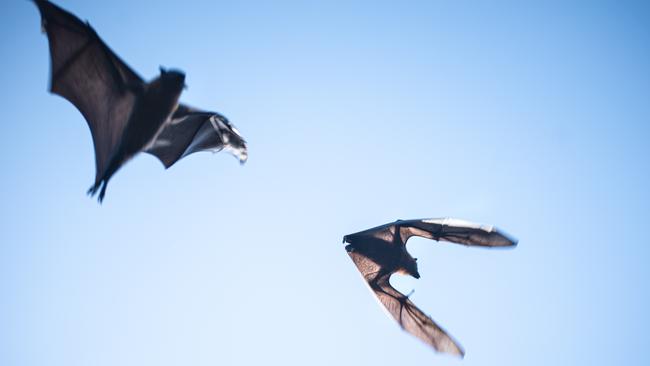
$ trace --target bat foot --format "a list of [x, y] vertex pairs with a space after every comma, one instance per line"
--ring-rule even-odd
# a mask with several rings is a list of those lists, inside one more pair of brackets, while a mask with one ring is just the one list
[[[90, 187], [87, 192], [87, 195], [91, 196], [91, 197], [95, 195], [99, 189], [98, 202], [101, 204], [104, 198], [106, 190], [107, 185], [106, 181], [103, 180], [99, 182]], [[101, 191], [100, 189], [101, 186]]]
[[99, 183], [97, 183], [90, 187], [87, 192], [87, 195], [92, 197], [93, 196], [95, 195], [101, 184], [101, 182]]

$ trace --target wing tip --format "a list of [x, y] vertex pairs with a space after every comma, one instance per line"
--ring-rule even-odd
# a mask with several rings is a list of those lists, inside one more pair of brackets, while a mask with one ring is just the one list
[[454, 344], [454, 348], [452, 352], [447, 352], [454, 356], [458, 357], [462, 359], [465, 357], [465, 352], [463, 348], [459, 345], [458, 344]]
[[463, 359], [465, 355], [464, 349], [453, 339], [447, 334], [445, 334], [446, 338], [442, 344], [436, 344], [432, 346], [434, 350], [439, 353], [447, 354], [458, 357]]
[[497, 235], [498, 235], [499, 243], [494, 246], [501, 247], [513, 247], [511, 248], [517, 247], [518, 243], [518, 239], [500, 229], [495, 228], [493, 232]]
[[239, 162], [240, 165], [244, 165], [247, 162], [248, 158], [248, 154], [247, 149], [245, 146], [243, 150], [239, 155], [236, 155], [236, 158], [238, 158]]

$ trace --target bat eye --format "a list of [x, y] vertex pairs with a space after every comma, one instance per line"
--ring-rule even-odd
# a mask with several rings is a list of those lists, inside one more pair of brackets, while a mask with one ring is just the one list
[[414, 258], [414, 259], [417, 263], [418, 258]]

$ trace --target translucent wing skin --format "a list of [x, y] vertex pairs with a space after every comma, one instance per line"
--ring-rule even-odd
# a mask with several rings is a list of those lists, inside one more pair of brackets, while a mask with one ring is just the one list
[[225, 150], [231, 153], [243, 163], [247, 160], [247, 149], [246, 142], [235, 128], [225, 117], [215, 112], [200, 111], [181, 104], [169, 120], [163, 126], [158, 134], [145, 151], [155, 156], [168, 168], [184, 157], [198, 151], [211, 151], [215, 152]]
[[[411, 236], [418, 236], [438, 241], [441, 240], [471, 246], [498, 247], [514, 246], [518, 242], [493, 226], [478, 224], [463, 220], [451, 218], [432, 218], [430, 219], [400, 220], [352, 234], [346, 235], [344, 241], [350, 242], [358, 239], [373, 237], [388, 241], [398, 242], [404, 245]], [[400, 234], [396, 241], [394, 234], [399, 226]]]
[[413, 335], [432, 347], [437, 351], [461, 357], [464, 357], [464, 351], [458, 343], [452, 338], [428, 316], [417, 307], [404, 295], [393, 288], [388, 281], [389, 277], [386, 276], [379, 280], [377, 289], [372, 289], [379, 300], [398, 323], [402, 329]]
[[399, 292], [390, 285], [389, 279], [392, 272], [386, 271], [384, 266], [376, 262], [361, 252], [356, 250], [350, 251], [348, 248], [348, 253], [359, 271], [378, 300], [385, 308], [390, 316], [399, 324], [401, 328], [435, 349], [437, 351], [463, 357], [464, 352], [460, 345], [429, 317], [413, 304], [406, 296]]
[[516, 240], [503, 233], [493, 226], [478, 224], [459, 219], [447, 218], [436, 218], [432, 219], [422, 219], [402, 221], [398, 221], [392, 224], [393, 226], [399, 225], [401, 237], [404, 243], [412, 236], [418, 236], [438, 241], [441, 240], [469, 246], [498, 247], [502, 247], [513, 246], [517, 244]]
[[387, 224], [366, 230], [352, 234], [347, 234], [342, 241], [351, 243], [354, 242], [361, 242], [366, 241], [371, 238], [374, 238], [383, 241], [392, 243], [394, 240], [394, 236], [396, 228], [393, 222], [392, 224]]
[[82, 113], [90, 128], [94, 143], [96, 163], [96, 182], [99, 180], [120, 140], [136, 100], [135, 91], [144, 87], [143, 80], [115, 55], [99, 37], [92, 27], [67, 11], [45, 0], [34, 0], [42, 16], [42, 27], [48, 36], [51, 60], [51, 70], [50, 91], [63, 97], [69, 101]]

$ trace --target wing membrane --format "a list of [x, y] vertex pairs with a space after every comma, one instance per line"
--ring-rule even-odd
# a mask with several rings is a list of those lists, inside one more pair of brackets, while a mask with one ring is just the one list
[[235, 128], [228, 121], [225, 117], [215, 112], [206, 112], [191, 108], [181, 104], [177, 109], [170, 120], [166, 122], [152, 143], [145, 151], [155, 156], [168, 168], [176, 162], [186, 156], [199, 151], [211, 151], [215, 152], [223, 150], [227, 151], [239, 159], [242, 164], [247, 158], [247, 149], [246, 142]]
[[378, 285], [373, 290], [379, 300], [398, 323], [402, 329], [408, 332], [434, 348], [437, 352], [442, 352], [463, 357], [464, 352], [460, 345], [454, 340], [439, 326], [428, 316], [425, 314], [404, 295], [395, 289], [390, 285], [388, 280], [389, 276], [385, 276], [378, 281]]
[[143, 86], [143, 80], [117, 57], [99, 37], [92, 27], [72, 14], [45, 0], [36, 0], [42, 19], [42, 26], [48, 37], [51, 61], [51, 70], [50, 91], [67, 99], [82, 113], [91, 130], [95, 150], [96, 164], [96, 182], [104, 171], [113, 152], [119, 143], [136, 98], [134, 90]]
[[463, 356], [464, 352], [458, 343], [454, 340], [428, 316], [418, 308], [404, 295], [390, 285], [389, 280], [391, 273], [384, 272], [381, 266], [369, 257], [346, 248], [350, 257], [373, 293], [387, 312], [400, 326], [404, 330], [431, 346], [437, 351]]
[[406, 242], [411, 236], [418, 236], [436, 240], [441, 240], [471, 246], [500, 247], [513, 246], [517, 244], [516, 240], [501, 232], [493, 226], [478, 224], [462, 220], [447, 218], [440, 219], [423, 219], [417, 220], [399, 221], [395, 223], [400, 227], [402, 239]]

